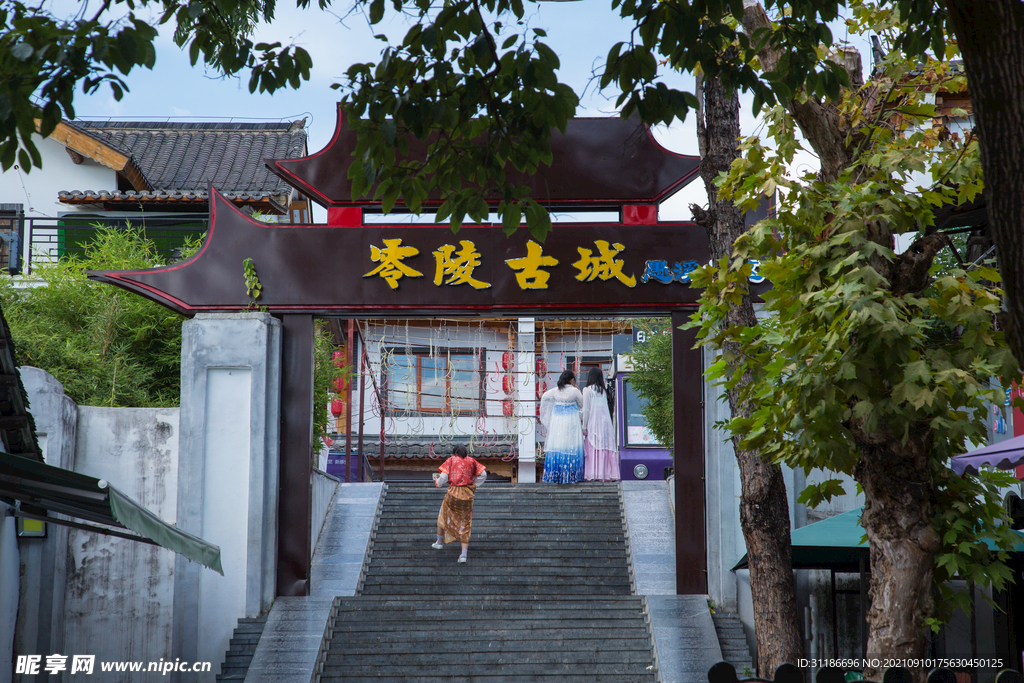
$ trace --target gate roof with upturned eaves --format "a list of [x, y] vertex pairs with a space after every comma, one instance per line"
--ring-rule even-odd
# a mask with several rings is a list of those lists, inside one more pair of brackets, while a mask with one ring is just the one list
[[[700, 292], [690, 286], [687, 272], [710, 259], [706, 230], [691, 222], [664, 222], [657, 220], [657, 204], [696, 176], [700, 159], [665, 151], [639, 121], [616, 119], [573, 119], [564, 134], [552, 135], [553, 164], [530, 177], [513, 174], [510, 182], [531, 185], [534, 199], [552, 209], [618, 209], [619, 221], [558, 223], [543, 242], [533, 239], [524, 227], [508, 237], [498, 224], [466, 225], [455, 235], [448, 225], [365, 224], [363, 212], [379, 210], [379, 199], [352, 200], [347, 171], [356, 139], [340, 112], [334, 139], [321, 151], [301, 159], [267, 161], [268, 168], [330, 210], [327, 225], [294, 225], [254, 221], [211, 188], [210, 229], [201, 250], [186, 261], [167, 267], [140, 270], [91, 272], [91, 277], [135, 292], [189, 316], [202, 312], [242, 310], [256, 304], [275, 314], [299, 313], [351, 317], [390, 315], [600, 315], [663, 314], [696, 304]], [[247, 293], [242, 263], [251, 258], [263, 293], [255, 303]]]

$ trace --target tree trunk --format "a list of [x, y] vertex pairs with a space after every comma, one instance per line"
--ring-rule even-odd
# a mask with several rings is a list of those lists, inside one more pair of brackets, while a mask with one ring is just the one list
[[[802, 655], [802, 643], [798, 627], [794, 577], [792, 563], [788, 501], [780, 466], [764, 462], [759, 452], [741, 449], [735, 436], [733, 441], [742, 483], [740, 519], [748, 553], [758, 659], [758, 672], [761, 677], [770, 679], [779, 665], [786, 662], [795, 663]], [[710, 240], [712, 257], [716, 260], [732, 252], [732, 244], [745, 231], [744, 214], [730, 202], [718, 199], [715, 179], [738, 157], [737, 142], [739, 135], [739, 103], [735, 91], [727, 92], [717, 79], [703, 81], [704, 98], [698, 117], [698, 136], [701, 143], [701, 175], [707, 187], [710, 208], [691, 207], [697, 223], [705, 226]], [[743, 297], [742, 303], [727, 314], [724, 324], [751, 327], [757, 323], [749, 295]], [[740, 401], [735, 388], [726, 391], [733, 416], [751, 416], [755, 407]], [[742, 383], [750, 382], [749, 372]]]
[[963, 57], [980, 149], [989, 224], [1003, 281], [1007, 311], [1009, 345], [1018, 361], [1024, 364], [1024, 230], [1024, 202], [1021, 194], [1024, 187], [1024, 32], [1024, 4], [1017, 0], [990, 0], [986, 2], [967, 0], [947, 0], [946, 6]]
[[[869, 542], [871, 566], [868, 657], [924, 658], [927, 653], [929, 627], [925, 621], [933, 614], [932, 586], [935, 555], [940, 546], [940, 539], [931, 522], [934, 506], [934, 488], [929, 467], [929, 448], [932, 433], [923, 425], [919, 425], [904, 445], [899, 438], [882, 439], [876, 434], [855, 434], [861, 456], [853, 474], [864, 490], [866, 500], [862, 520]], [[881, 680], [882, 669], [868, 669], [864, 673], [867, 680]], [[914, 672], [918, 680], [923, 680], [926, 670], [920, 668]]]

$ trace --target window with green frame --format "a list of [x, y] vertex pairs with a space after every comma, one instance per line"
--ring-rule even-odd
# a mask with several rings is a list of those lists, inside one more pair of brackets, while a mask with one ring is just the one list
[[388, 412], [456, 413], [478, 414], [483, 410], [480, 358], [472, 351], [439, 350], [432, 355], [426, 351], [415, 351], [409, 354], [399, 349], [391, 351], [385, 368], [383, 382], [385, 387]]

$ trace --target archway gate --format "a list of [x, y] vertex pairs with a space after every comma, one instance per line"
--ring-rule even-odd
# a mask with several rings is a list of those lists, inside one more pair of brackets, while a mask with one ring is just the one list
[[658, 221], [657, 204], [696, 176], [700, 159], [668, 152], [638, 122], [615, 119], [577, 119], [552, 140], [553, 164], [536, 175], [513, 180], [533, 187], [533, 197], [553, 211], [618, 211], [618, 221], [559, 223], [543, 242], [532, 239], [525, 227], [508, 237], [498, 225], [470, 225], [453, 234], [448, 225], [366, 224], [363, 213], [379, 209], [379, 201], [352, 200], [347, 171], [356, 140], [340, 113], [335, 136], [325, 149], [304, 159], [266, 162], [269, 169], [329, 209], [327, 225], [266, 224], [252, 220], [212, 190], [210, 230], [200, 252], [175, 266], [147, 270], [92, 273], [92, 278], [128, 289], [187, 315], [250, 310], [242, 261], [251, 258], [262, 288], [259, 306], [281, 320], [283, 332], [276, 595], [308, 595], [310, 571], [312, 349], [314, 316], [355, 317], [669, 315], [672, 319], [677, 593], [704, 595], [707, 591], [704, 462], [704, 431], [701, 351], [694, 349], [695, 331], [679, 329], [695, 308], [698, 292], [689, 286], [687, 271], [710, 259], [706, 231], [694, 223]]

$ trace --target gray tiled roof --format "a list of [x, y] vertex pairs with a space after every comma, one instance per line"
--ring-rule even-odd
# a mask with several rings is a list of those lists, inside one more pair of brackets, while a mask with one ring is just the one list
[[127, 155], [131, 156], [155, 191], [165, 193], [206, 192], [209, 181], [221, 192], [255, 195], [280, 195], [290, 193], [290, 187], [282, 180], [268, 171], [264, 164], [264, 159], [292, 159], [306, 155], [306, 133], [301, 120], [291, 123], [196, 123], [170, 122], [91, 121], [75, 120], [70, 124]]
[[[83, 191], [77, 190], [67, 191], [63, 190], [58, 193], [60, 200], [73, 203], [77, 200], [100, 201], [140, 201], [145, 200], [183, 203], [188, 202], [207, 202], [209, 192], [195, 190], [173, 191], [141, 191], [89, 190]], [[257, 201], [265, 199], [272, 199], [274, 195], [267, 192], [226, 191], [221, 193], [228, 199], [246, 201]]]

